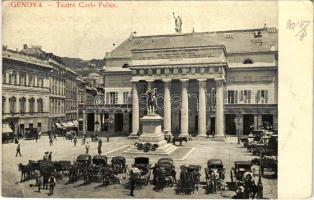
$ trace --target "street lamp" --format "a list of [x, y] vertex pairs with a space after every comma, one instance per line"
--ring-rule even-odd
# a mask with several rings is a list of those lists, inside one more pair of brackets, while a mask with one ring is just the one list
[[256, 94], [256, 110], [257, 118], [256, 116], [257, 121], [256, 122], [256, 128], [258, 131], [259, 127], [258, 121], [259, 109], [258, 104], [260, 100], [260, 92], [259, 90]]
[[97, 133], [99, 129], [99, 124], [100, 124], [97, 120], [95, 123], [96, 128], [95, 126], [95, 130], [94, 137], [96, 140]]
[[241, 114], [237, 114], [236, 118], [234, 120], [236, 127], [236, 134], [238, 138], [238, 144], [240, 144], [240, 133], [239, 128], [242, 123], [242, 121]]

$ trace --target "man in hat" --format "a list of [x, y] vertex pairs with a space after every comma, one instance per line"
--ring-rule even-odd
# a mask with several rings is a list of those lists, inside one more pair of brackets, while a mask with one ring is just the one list
[[49, 154], [48, 156], [49, 152], [48, 151], [46, 152], [45, 153], [43, 157], [43, 160], [48, 160], [49, 158]]
[[21, 154], [20, 147], [20, 143], [17, 144], [16, 153], [16, 158], [17, 156], [17, 155], [22, 156]]
[[133, 169], [131, 169], [130, 172], [130, 196], [134, 196], [135, 183], [135, 179], [133, 171]]
[[73, 141], [74, 143], [75, 148], [76, 147], [77, 139], [77, 137], [75, 136]]
[[51, 176], [49, 179], [49, 183], [50, 195], [53, 195], [53, 193], [56, 181], [55, 177], [52, 175]]
[[87, 142], [86, 146], [85, 144], [86, 154], [90, 153], [89, 152], [89, 150], [90, 146], [88, 142]]
[[102, 142], [101, 137], [98, 142], [98, 153], [100, 156], [102, 152], [101, 147], [102, 149]]

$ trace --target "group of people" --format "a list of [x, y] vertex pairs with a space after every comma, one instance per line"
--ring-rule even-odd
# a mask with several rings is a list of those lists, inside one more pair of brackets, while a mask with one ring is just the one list
[[[35, 185], [36, 185], [38, 189], [37, 192], [39, 192], [40, 194], [41, 188], [47, 190], [49, 189], [49, 195], [53, 195], [54, 190], [56, 183], [56, 179], [54, 175], [51, 175], [47, 180], [47, 177], [45, 176], [41, 176], [38, 174], [36, 174], [36, 180], [35, 178], [36, 182]], [[49, 184], [49, 188], [48, 186]]]

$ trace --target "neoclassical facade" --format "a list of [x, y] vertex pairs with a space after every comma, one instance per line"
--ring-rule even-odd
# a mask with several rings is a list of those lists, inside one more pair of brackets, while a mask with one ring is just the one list
[[[277, 29], [273, 27], [265, 27], [257, 29], [195, 33], [179, 33], [166, 35], [136, 36], [132, 35], [106, 57], [106, 71], [114, 71], [117, 75], [121, 70], [120, 80], [128, 78], [130, 85], [125, 84], [132, 92], [132, 113], [130, 137], [137, 135], [141, 130], [140, 118], [145, 115], [146, 99], [143, 95], [148, 88], [155, 88], [157, 92], [157, 113], [164, 118], [163, 130], [176, 135], [184, 135], [189, 134], [202, 137], [214, 132], [217, 137], [223, 137], [227, 135], [235, 135], [238, 130], [240, 134], [248, 134], [253, 127], [260, 127], [268, 123], [277, 130], [277, 70], [278, 66], [277, 57], [278, 36]], [[111, 85], [105, 85], [105, 90], [115, 87], [114, 81]], [[105, 80], [108, 77], [104, 73]]]

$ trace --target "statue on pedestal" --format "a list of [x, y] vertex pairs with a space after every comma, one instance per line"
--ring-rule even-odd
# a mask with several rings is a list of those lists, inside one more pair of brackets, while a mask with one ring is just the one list
[[148, 89], [145, 94], [147, 98], [147, 108], [148, 114], [155, 114], [155, 112], [157, 105], [156, 94], [155, 89]]

